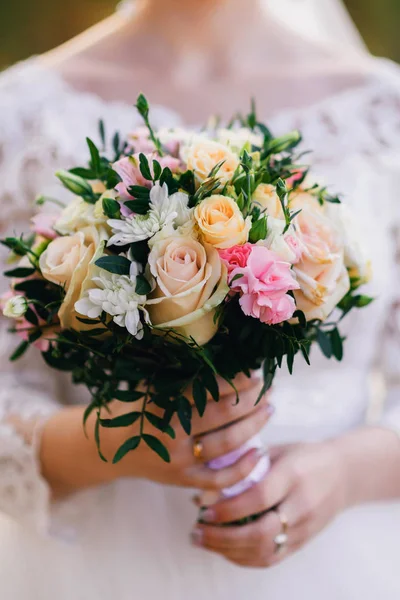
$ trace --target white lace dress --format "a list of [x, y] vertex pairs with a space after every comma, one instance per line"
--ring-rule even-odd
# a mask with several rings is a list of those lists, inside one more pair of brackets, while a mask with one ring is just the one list
[[[139, 480], [122, 480], [108, 486], [80, 493], [61, 504], [50, 504], [48, 487], [39, 472], [35, 441], [24, 440], [7, 422], [7, 415], [16, 414], [23, 419], [50, 415], [64, 404], [87, 401], [87, 393], [46, 367], [34, 350], [12, 369], [7, 359], [15, 340], [9, 340], [4, 322], [0, 331], [0, 498], [0, 576], [1, 597], [5, 600], [144, 600], [200, 600], [283, 599], [335, 600], [374, 599], [397, 600], [400, 596], [400, 578], [397, 567], [400, 548], [400, 503], [361, 507], [345, 513], [305, 549], [272, 570], [243, 570], [190, 545], [188, 535], [197, 516], [188, 492]], [[268, 120], [276, 133], [299, 126], [305, 135], [305, 146], [315, 150], [319, 171], [327, 181], [346, 193], [347, 201], [353, 204], [365, 230], [375, 267], [375, 278], [370, 290], [378, 299], [371, 307], [351, 317], [347, 325], [346, 357], [342, 365], [329, 362], [314, 350], [311, 369], [298, 363], [293, 377], [279, 376], [274, 394], [277, 414], [264, 433], [267, 444], [293, 440], [316, 440], [338, 435], [365, 422], [372, 396], [382, 397], [379, 374], [385, 374], [388, 387], [387, 401], [380, 418], [386, 426], [400, 429], [400, 390], [399, 369], [400, 290], [398, 264], [400, 248], [400, 74], [396, 66], [384, 61], [372, 61], [368, 82], [301, 111], [289, 111]], [[36, 193], [61, 194], [53, 176], [55, 168], [72, 166], [86, 158], [84, 135], [96, 137], [97, 119], [102, 116], [110, 130], [128, 131], [138, 123], [133, 109], [120, 103], [107, 104], [94, 96], [73, 91], [58, 76], [45, 70], [33, 59], [6, 72], [0, 79], [0, 232], [26, 229]], [[158, 123], [174, 124], [176, 118], [167, 111], [157, 110], [153, 116]]]

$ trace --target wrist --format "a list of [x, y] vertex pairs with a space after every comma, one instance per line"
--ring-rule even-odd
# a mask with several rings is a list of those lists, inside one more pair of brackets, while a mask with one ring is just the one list
[[48, 482], [55, 496], [62, 496], [85, 488], [110, 482], [113, 478], [114, 472], [112, 465], [106, 464], [99, 458], [93, 436], [93, 422], [87, 422], [88, 437], [86, 437], [83, 428], [83, 419], [84, 407], [74, 407], [64, 409], [51, 417], [44, 426], [42, 433], [39, 457], [43, 476]]
[[400, 497], [400, 450], [399, 443], [392, 431], [377, 427], [366, 427], [349, 433], [333, 441], [341, 466], [345, 509], [363, 503], [394, 499]]

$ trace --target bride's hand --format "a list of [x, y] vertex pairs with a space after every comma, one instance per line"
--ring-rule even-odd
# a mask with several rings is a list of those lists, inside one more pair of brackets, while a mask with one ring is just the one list
[[[306, 444], [278, 448], [272, 451], [273, 466], [266, 479], [238, 497], [222, 501], [205, 511], [201, 518], [211, 525], [197, 525], [192, 536], [193, 542], [197, 545], [222, 555], [232, 562], [242, 566], [257, 567], [265, 567], [272, 566], [299, 549], [325, 527], [345, 506], [345, 479], [340, 456], [332, 442], [317, 444]], [[288, 543], [278, 554], [274, 540], [278, 534], [282, 533], [282, 524], [280, 518], [287, 519], [288, 527], [287, 531]], [[252, 515], [263, 513], [269, 511], [262, 517], [248, 525], [219, 527], [224, 523], [231, 523]]]
[[[175, 414], [171, 423], [176, 435], [175, 440], [146, 424], [146, 433], [157, 436], [167, 448], [171, 459], [169, 464], [164, 462], [143, 443], [115, 467], [118, 476], [135, 476], [166, 484], [208, 490], [218, 490], [235, 484], [245, 478], [253, 469], [261, 457], [257, 449], [251, 450], [234, 465], [214, 472], [205, 466], [207, 462], [237, 449], [258, 433], [265, 425], [272, 413], [266, 397], [255, 407], [255, 402], [261, 385], [259, 379], [249, 379], [241, 375], [235, 382], [240, 394], [240, 401], [238, 405], [231, 387], [219, 381], [221, 397], [218, 404], [210, 398], [203, 418], [193, 408], [192, 433], [190, 437], [184, 432]], [[127, 437], [127, 429], [117, 432], [117, 439], [111, 442], [111, 455], [116, 449], [118, 444]], [[194, 455], [194, 444], [201, 439], [201, 455], [197, 459]], [[156, 410], [156, 406], [152, 409], [150, 404], [148, 410]]]
[[[43, 473], [56, 495], [64, 495], [68, 492], [114, 480], [120, 477], [137, 477], [167, 484], [209, 490], [219, 490], [239, 482], [251, 472], [260, 458], [257, 450], [251, 450], [234, 465], [215, 472], [205, 466], [207, 462], [240, 447], [259, 432], [267, 422], [271, 414], [266, 397], [258, 405], [254, 406], [261, 384], [258, 379], [249, 379], [241, 375], [235, 382], [240, 394], [240, 402], [236, 405], [236, 399], [228, 385], [220, 382], [221, 399], [217, 404], [210, 398], [203, 418], [193, 409], [192, 436], [188, 437], [175, 416], [171, 424], [177, 436], [174, 440], [152, 427], [146, 422], [146, 433], [160, 438], [170, 454], [171, 462], [167, 464], [143, 443], [116, 465], [112, 465], [112, 458], [123, 442], [139, 433], [139, 422], [130, 427], [114, 429], [101, 429], [101, 448], [109, 463], [104, 463], [99, 459], [92, 435], [87, 439], [83, 432], [82, 422], [84, 407], [65, 409], [50, 419], [44, 426], [41, 448], [41, 461]], [[111, 418], [117, 416], [123, 411], [131, 411], [133, 407], [117, 402], [112, 408]], [[194, 442], [200, 438], [202, 445], [201, 457], [196, 459], [194, 455]], [[87, 423], [87, 431], [93, 431], [94, 419], [93, 415]], [[150, 405], [147, 410], [157, 410]]]

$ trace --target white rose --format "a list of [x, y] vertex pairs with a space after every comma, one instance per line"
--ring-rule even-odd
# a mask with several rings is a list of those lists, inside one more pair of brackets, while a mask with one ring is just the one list
[[3, 315], [8, 318], [18, 319], [22, 317], [26, 313], [28, 306], [25, 296], [16, 296], [9, 299], [6, 304], [3, 310]]
[[329, 204], [326, 208], [326, 213], [333, 221], [341, 233], [344, 241], [344, 259], [345, 265], [350, 271], [350, 276], [361, 279], [364, 282], [368, 282], [371, 276], [371, 263], [368, 257], [363, 237], [358, 224], [352, 212], [349, 207], [343, 204]]
[[102, 227], [107, 229], [107, 216], [104, 214], [102, 204], [104, 197], [111, 198], [116, 196], [115, 192], [111, 191], [107, 191], [94, 205], [86, 202], [80, 198], [76, 198], [64, 209], [54, 225], [56, 231], [63, 235], [70, 235], [88, 226]]

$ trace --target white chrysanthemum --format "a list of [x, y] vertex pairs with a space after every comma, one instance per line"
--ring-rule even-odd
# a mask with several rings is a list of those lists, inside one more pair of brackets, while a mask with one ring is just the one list
[[189, 220], [192, 212], [188, 207], [188, 195], [182, 192], [178, 192], [170, 196], [168, 193], [168, 188], [166, 184], [162, 186], [157, 182], [150, 192], [150, 205], [149, 212], [145, 215], [132, 215], [123, 220], [112, 219], [108, 221], [109, 226], [111, 227], [114, 235], [110, 238], [108, 245], [122, 246], [151, 238], [153, 236], [164, 228], [170, 226], [177, 227]]
[[28, 305], [25, 297], [21, 296], [16, 296], [9, 299], [6, 304], [3, 310], [3, 314], [5, 317], [17, 319], [22, 317], [26, 312], [28, 308]]
[[77, 312], [91, 319], [99, 318], [103, 311], [113, 317], [113, 321], [121, 327], [125, 327], [131, 335], [138, 339], [142, 339], [143, 335], [143, 325], [140, 318], [140, 313], [146, 301], [146, 296], [137, 294], [136, 291], [136, 275], [138, 271], [133, 268], [130, 276], [123, 276], [112, 274], [102, 270], [98, 277], [93, 278], [93, 281], [98, 287], [88, 290], [85, 297], [75, 303], [75, 308]]

